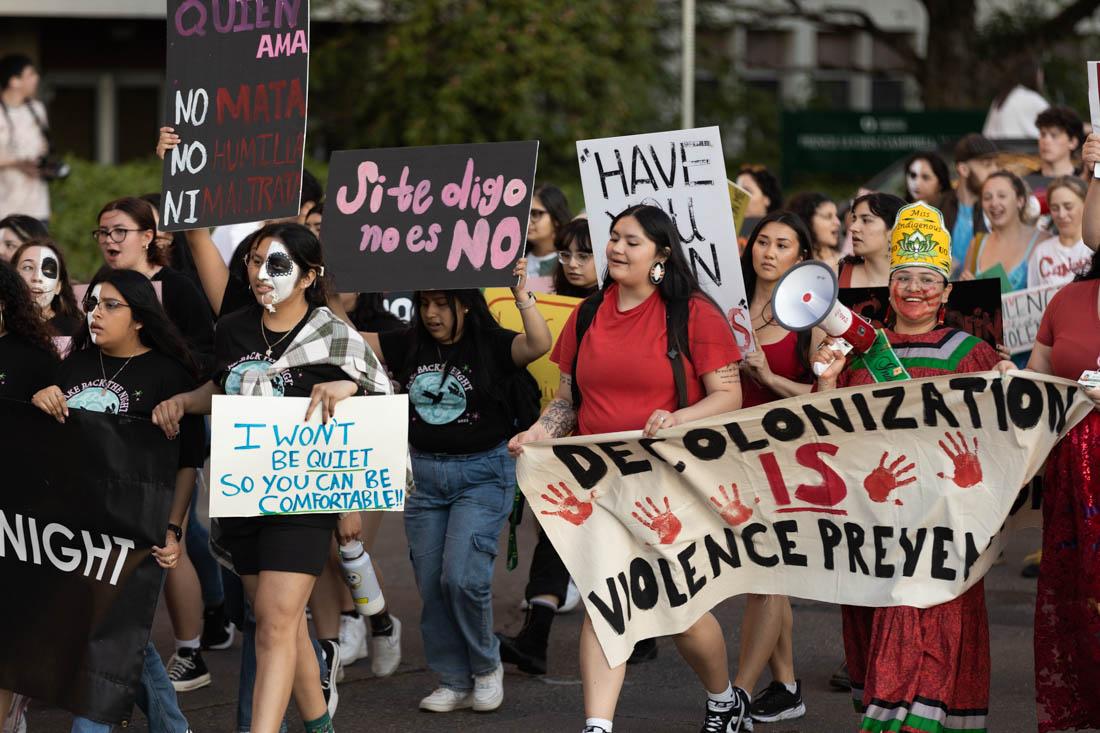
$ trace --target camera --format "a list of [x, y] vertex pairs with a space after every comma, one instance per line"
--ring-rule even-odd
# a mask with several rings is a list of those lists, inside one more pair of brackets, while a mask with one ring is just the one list
[[71, 167], [65, 160], [58, 156], [50, 155], [45, 155], [38, 159], [37, 164], [41, 177], [48, 181], [63, 179], [68, 177], [71, 172]]

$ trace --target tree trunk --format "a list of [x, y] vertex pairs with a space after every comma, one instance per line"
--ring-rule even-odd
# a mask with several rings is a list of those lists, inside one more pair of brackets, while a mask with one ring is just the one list
[[976, 0], [922, 0], [928, 15], [927, 47], [924, 64], [916, 69], [916, 76], [922, 90], [924, 104], [927, 109], [957, 109], [980, 108], [986, 106], [993, 95], [993, 89], [984, 72], [988, 63], [979, 57], [976, 15]]

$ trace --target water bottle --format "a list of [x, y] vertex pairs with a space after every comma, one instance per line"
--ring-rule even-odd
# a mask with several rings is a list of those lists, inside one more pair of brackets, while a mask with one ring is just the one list
[[361, 542], [356, 540], [340, 547], [340, 551], [345, 580], [354, 599], [356, 608], [360, 615], [365, 616], [375, 615], [383, 610], [385, 601], [369, 556]]

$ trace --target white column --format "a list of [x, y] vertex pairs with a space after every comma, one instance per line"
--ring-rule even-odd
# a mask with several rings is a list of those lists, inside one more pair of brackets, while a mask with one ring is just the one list
[[807, 104], [813, 95], [813, 70], [816, 65], [816, 29], [810, 21], [798, 19], [791, 22], [788, 39], [786, 64], [787, 70], [782, 76], [780, 85], [781, 95], [785, 103], [797, 106]]
[[682, 0], [682, 89], [681, 112], [681, 129], [687, 129], [694, 127], [694, 97], [695, 75], [695, 0]]
[[117, 105], [116, 86], [114, 76], [107, 71], [98, 76], [96, 87], [96, 114], [95, 157], [97, 162], [101, 164], [113, 164], [117, 162]]
[[852, 61], [854, 70], [849, 87], [849, 103], [854, 111], [871, 111], [873, 104], [873, 92], [871, 71], [873, 66], [873, 40], [870, 34], [864, 30], [854, 33], [853, 42], [853, 57]]

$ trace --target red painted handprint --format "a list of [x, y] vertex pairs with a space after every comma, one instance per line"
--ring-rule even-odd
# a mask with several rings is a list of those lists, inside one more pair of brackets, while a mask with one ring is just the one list
[[950, 477], [941, 472], [937, 475], [942, 478], [951, 478], [959, 488], [968, 488], [981, 482], [983, 478], [982, 468], [977, 455], [978, 443], [976, 436], [973, 440], [974, 449], [971, 451], [962, 433], [957, 431], [959, 443], [948, 431], [945, 435], [951, 445], [950, 449], [942, 440], [938, 442], [941, 448], [954, 464], [954, 476]]
[[864, 479], [863, 485], [869, 497], [872, 501], [881, 503], [886, 501], [890, 494], [897, 488], [915, 482], [917, 477], [913, 476], [902, 479], [902, 475], [915, 468], [915, 463], [911, 463], [903, 467], [899, 468], [903, 462], [907, 460], [906, 456], [902, 455], [887, 468], [886, 463], [888, 452], [884, 452], [877, 467]]
[[748, 520], [752, 514], [753, 510], [741, 502], [738, 489], [735, 483], [730, 485], [734, 497], [730, 499], [724, 486], [720, 484], [719, 488], [722, 498], [721, 502], [714, 496], [710, 497], [710, 501], [715, 507], [725, 522], [731, 526], [738, 526]]
[[661, 511], [650, 497], [645, 498], [652, 510], [652, 514], [639, 500], [634, 503], [643, 514], [645, 519], [636, 512], [632, 512], [632, 516], [644, 526], [656, 532], [660, 544], [670, 544], [675, 541], [682, 528], [681, 522], [671, 511], [668, 497], [664, 498], [665, 510]]
[[[577, 526], [581, 525], [591, 516], [593, 509], [591, 500], [587, 501], [579, 501], [564, 481], [559, 483], [561, 492], [551, 484], [547, 485], [548, 490], [553, 493], [554, 499], [546, 494], [541, 495], [546, 502], [557, 509], [554, 511], [542, 510], [541, 514], [551, 516], [557, 516]], [[595, 491], [590, 495], [590, 499], [595, 499]]]

